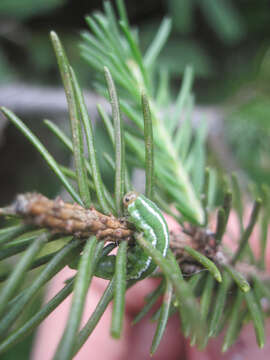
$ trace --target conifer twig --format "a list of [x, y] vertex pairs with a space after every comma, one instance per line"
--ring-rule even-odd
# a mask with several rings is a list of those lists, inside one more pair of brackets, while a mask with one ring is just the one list
[[117, 219], [112, 215], [107, 216], [99, 212], [94, 208], [86, 209], [77, 204], [66, 203], [59, 198], [51, 200], [40, 194], [36, 193], [25, 193], [17, 196], [13, 204], [6, 208], [0, 209], [0, 214], [5, 215], [17, 215], [21, 216], [28, 222], [42, 227], [46, 227], [50, 229], [55, 233], [70, 234], [74, 235], [80, 238], [86, 238], [95, 233], [98, 239], [102, 239], [106, 241], [117, 241], [130, 238], [132, 232], [128, 227], [126, 221]]

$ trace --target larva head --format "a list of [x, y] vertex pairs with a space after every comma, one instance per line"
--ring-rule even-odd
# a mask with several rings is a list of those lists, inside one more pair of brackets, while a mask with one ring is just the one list
[[129, 192], [124, 196], [123, 201], [124, 207], [127, 208], [130, 204], [134, 202], [139, 195], [137, 192], [133, 191], [132, 191], [130, 192]]

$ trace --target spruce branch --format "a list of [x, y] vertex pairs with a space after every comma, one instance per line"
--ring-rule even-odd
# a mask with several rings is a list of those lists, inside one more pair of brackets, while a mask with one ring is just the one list
[[[103, 180], [96, 154], [95, 133], [86, 110], [83, 93], [58, 36], [52, 31], [51, 36], [66, 94], [69, 110], [72, 139], [68, 138], [56, 125], [49, 121], [45, 122], [54, 135], [71, 152], [75, 160], [75, 172], [59, 164], [37, 138], [16, 115], [6, 108], [1, 108], [2, 114], [19, 129], [38, 151], [70, 194], [74, 203], [63, 202], [60, 198], [52, 200], [38, 193], [19, 194], [14, 203], [0, 210], [0, 215], [15, 220], [15, 225], [8, 225], [0, 231], [0, 260], [5, 259], [25, 251], [14, 270], [0, 275], [4, 285], [1, 296], [0, 311], [4, 314], [0, 320], [0, 354], [22, 339], [37, 326], [73, 291], [73, 298], [66, 327], [55, 355], [55, 359], [70, 359], [76, 354], [95, 328], [112, 299], [113, 303], [111, 334], [116, 338], [120, 337], [122, 330], [126, 292], [137, 280], [127, 280], [132, 257], [136, 259], [134, 244], [144, 250], [159, 267], [159, 273], [151, 275], [162, 279], [156, 290], [146, 296], [146, 304], [133, 322], [138, 321], [148, 313], [159, 298], [163, 301], [153, 317], [157, 325], [151, 348], [152, 354], [156, 351], [162, 338], [169, 316], [176, 312], [179, 314], [183, 335], [190, 338], [190, 344], [202, 348], [228, 324], [223, 346], [223, 352], [233, 344], [247, 318], [253, 322], [258, 344], [261, 348], [265, 340], [263, 319], [270, 313], [260, 305], [263, 299], [269, 300], [269, 278], [265, 271], [265, 253], [269, 220], [268, 190], [264, 189], [266, 195], [263, 203], [257, 198], [248, 225], [244, 228], [244, 197], [236, 177], [232, 176], [232, 191], [227, 183], [218, 183], [215, 169], [206, 168], [207, 155], [206, 151], [207, 129], [203, 122], [194, 130], [191, 125], [191, 113], [195, 102], [192, 92], [193, 70], [187, 66], [180, 91], [174, 100], [169, 92], [169, 75], [165, 72], [157, 74], [155, 62], [172, 25], [167, 18], [163, 21], [157, 35], [144, 55], [140, 51], [139, 40], [130, 27], [122, 0], [118, 0], [119, 23], [109, 2], [104, 3], [104, 14], [98, 12], [86, 19], [92, 33], [83, 32], [81, 48], [82, 55], [97, 74], [97, 90], [111, 101], [112, 117], [99, 105], [98, 110], [114, 149], [114, 155], [103, 154], [111, 167], [111, 176], [114, 181], [114, 194], [110, 193]], [[160, 206], [161, 210], [170, 214], [180, 227], [170, 233], [170, 246], [166, 258], [147, 238], [147, 233], [138, 233], [123, 211], [122, 202], [124, 193], [132, 189], [127, 168], [142, 167], [145, 171], [145, 193]], [[67, 265], [78, 271], [57, 295], [23, 323], [16, 323], [23, 310], [46, 283]], [[93, 276], [109, 279], [109, 284], [86, 324], [79, 330], [86, 293]], [[236, 252], [232, 255], [226, 248], [225, 238], [230, 224], [230, 214], [236, 210], [241, 230]], [[258, 263], [248, 243], [258, 220], [261, 220], [260, 259]], [[16, 294], [17, 286], [30, 270], [44, 265], [29, 287]], [[220, 206], [217, 214], [215, 232], [210, 229], [216, 206]], [[57, 250], [47, 253], [48, 241], [58, 244]], [[219, 204], [215, 196], [217, 192], [225, 194], [223, 203]], [[85, 132], [88, 154], [83, 152], [83, 136]], [[164, 109], [164, 105], [174, 104], [174, 113]], [[42, 246], [46, 254], [37, 255]], [[117, 247], [117, 255], [110, 254]], [[75, 186], [71, 185], [70, 180], [75, 180]], [[158, 91], [154, 91], [156, 83]]]
[[[156, 177], [160, 180], [157, 184], [158, 189], [161, 187], [166, 189], [166, 195], [169, 196], [170, 202], [174, 202], [177, 209], [191, 221], [203, 224], [204, 218], [202, 207], [193, 187], [190, 180], [191, 175], [184, 160], [180, 157], [178, 152], [174, 145], [174, 140], [178, 135], [180, 131], [179, 128], [175, 136], [173, 131], [169, 131], [169, 125], [171, 121], [170, 117], [162, 119], [160, 115], [162, 111], [160, 105], [156, 101], [153, 89], [155, 70], [154, 63], [151, 68], [151, 72], [147, 71], [146, 60], [141, 56], [139, 47], [137, 41], [134, 37], [130, 28], [122, 22], [119, 26], [110, 22], [106, 17], [99, 13], [87, 18], [87, 22], [93, 34], [83, 33], [83, 42], [81, 46], [82, 56], [95, 71], [100, 71], [100, 59], [106, 54], [106, 66], [109, 67], [118, 89], [121, 98], [120, 107], [123, 112], [138, 128], [137, 136], [135, 137], [128, 133], [125, 139], [128, 151], [135, 151], [136, 155], [140, 161], [141, 167], [144, 168], [144, 152], [140, 150], [141, 145], [137, 137], [143, 127], [143, 120], [141, 114], [141, 96], [139, 91], [145, 93], [149, 100], [150, 107], [153, 124], [154, 141], [157, 148], [156, 163], [155, 167], [156, 171]], [[181, 117], [179, 112], [186, 104], [186, 100], [190, 95], [190, 68], [187, 71], [187, 79], [184, 83], [175, 104], [176, 109], [175, 116], [177, 118]], [[117, 43], [120, 44], [122, 50], [118, 57], [112, 60], [110, 55], [115, 52], [115, 38], [112, 42], [110, 36], [117, 26]], [[99, 81], [98, 88], [102, 94], [106, 96], [105, 86]], [[94, 44], [93, 40], [96, 36], [99, 43], [98, 49]], [[170, 187], [168, 187], [168, 178], [175, 179]], [[165, 158], [168, 160], [160, 162], [159, 158]], [[193, 179], [197, 182], [199, 177]]]
[[13, 204], [5, 208], [1, 209], [2, 215], [16, 215], [20, 216], [28, 223], [41, 227], [45, 227], [49, 229], [54, 233], [58, 233], [76, 236], [79, 238], [86, 238], [94, 234], [101, 240], [118, 242], [117, 241], [130, 238], [132, 232], [128, 227], [127, 221], [123, 219], [118, 219], [111, 215], [106, 215], [101, 213], [94, 208], [87, 209], [77, 204], [66, 203], [58, 197], [56, 200], [50, 200], [41, 194], [33, 193], [18, 195]]

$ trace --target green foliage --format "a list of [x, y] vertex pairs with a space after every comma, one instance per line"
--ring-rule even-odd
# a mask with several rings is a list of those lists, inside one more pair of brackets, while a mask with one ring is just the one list
[[[172, 35], [165, 45], [164, 50], [160, 57], [158, 66], [161, 68], [166, 67], [175, 78], [179, 78], [180, 74], [182, 74], [187, 64], [192, 66], [197, 76], [205, 78], [216, 75], [216, 63], [217, 57], [213, 57], [208, 50], [208, 45], [205, 41], [204, 36], [200, 33], [209, 32], [211, 33], [205, 36], [209, 39], [211, 35], [218, 46], [222, 43], [224, 47], [228, 47], [237, 44], [243, 40], [247, 34], [247, 19], [237, 5], [235, 1], [229, 0], [222, 0], [218, 1], [204, 0], [200, 1], [194, 0], [170, 0], [164, 3], [172, 20]], [[158, 25], [153, 21], [144, 25], [142, 32], [143, 43], [147, 43], [156, 32]], [[201, 14], [200, 28], [198, 33], [198, 19]], [[176, 57], [178, 61], [175, 61]]]
[[20, 19], [20, 20], [29, 18], [34, 16], [40, 14], [50, 11], [55, 8], [63, 5], [66, 0], [48, 0], [44, 1], [36, 0], [1, 0], [0, 5], [0, 15], [2, 14], [11, 18]]
[[[150, 45], [143, 58], [140, 52], [139, 44], [122, 18], [118, 27], [113, 16], [109, 22], [109, 15], [112, 11], [108, 3], [105, 9], [108, 18], [99, 13], [87, 18], [87, 23], [97, 39], [92, 34], [83, 33], [83, 42], [81, 46], [82, 55], [90, 66], [98, 73], [102, 70], [102, 64], [106, 65], [110, 70], [113, 77], [116, 82], [121, 99], [120, 104], [121, 111], [133, 122], [137, 129], [137, 136], [126, 130], [125, 140], [128, 153], [134, 153], [143, 169], [145, 160], [142, 140], [139, 133], [143, 131], [143, 121], [141, 113], [141, 100], [140, 91], [143, 91], [149, 99], [153, 125], [156, 177], [158, 181], [155, 185], [159, 194], [159, 188], [166, 189], [166, 201], [175, 202], [176, 208], [190, 220], [199, 223], [203, 222], [203, 211], [198, 196], [188, 178], [192, 176], [194, 182], [202, 183], [201, 175], [190, 174], [196, 168], [191, 162], [195, 160], [199, 153], [203, 154], [203, 135], [198, 135], [198, 143], [191, 144], [191, 140], [184, 146], [192, 148], [187, 159], [183, 159], [172, 144], [177, 140], [179, 150], [181, 146], [179, 139], [180, 128], [176, 129], [176, 123], [187, 102], [191, 81], [188, 68], [186, 79], [174, 105], [176, 109], [173, 121], [171, 119], [171, 114], [167, 113], [161, 118], [160, 114], [163, 107], [158, 101], [154, 88], [157, 73], [154, 60], [158, 56], [165, 37], [158, 38], [157, 35], [153, 41], [154, 45]], [[168, 33], [169, 22], [165, 19], [161, 25], [159, 33]], [[98, 90], [105, 95], [105, 85], [99, 80]], [[200, 155], [200, 162], [196, 165], [204, 167], [204, 157]], [[172, 186], [167, 186], [169, 177]], [[159, 83], [157, 88], [163, 85]], [[131, 157], [127, 157], [128, 162]]]
[[14, 74], [8, 63], [8, 61], [4, 53], [0, 47], [0, 83], [8, 82], [9, 81], [13, 79], [14, 75]]
[[[145, 170], [145, 192], [166, 212], [170, 214], [181, 224], [185, 222], [190, 225], [191, 241], [205, 241], [210, 235], [216, 251], [223, 251], [222, 244], [232, 205], [236, 207], [241, 230], [238, 248], [234, 255], [226, 260], [205, 256], [203, 247], [182, 246], [182, 250], [197, 266], [201, 266], [207, 273], [193, 274], [188, 282], [171, 249], [166, 257], [140, 234], [135, 233], [134, 240], [153, 260], [160, 268], [161, 283], [153, 293], [148, 294], [146, 304], [136, 318], [135, 322], [145, 316], [162, 294], [163, 298], [161, 307], [154, 316], [157, 326], [151, 349], [152, 354], [157, 350], [170, 315], [175, 312], [179, 313], [183, 335], [191, 339], [191, 344], [202, 348], [206, 346], [209, 338], [217, 336], [225, 325], [229, 324], [223, 346], [224, 352], [235, 341], [247, 314], [253, 322], [258, 344], [261, 348], [264, 343], [263, 317], [267, 315], [260, 306], [260, 301], [264, 296], [269, 298], [269, 290], [262, 280], [251, 277], [250, 284], [235, 267], [242, 260], [264, 268], [269, 204], [256, 199], [247, 227], [243, 228], [243, 195], [235, 177], [232, 178], [232, 190], [228, 188], [228, 180], [218, 188], [224, 192], [224, 202], [219, 210], [216, 231], [213, 235], [207, 229], [209, 218], [213, 211], [217, 187], [214, 169], [206, 168], [206, 125], [202, 122], [197, 128], [193, 128], [190, 117], [194, 101], [192, 90], [193, 72], [190, 66], [186, 68], [180, 91], [174, 100], [169, 90], [169, 76], [165, 69], [161, 73], [155, 63], [168, 36], [171, 24], [168, 18], [164, 20], [157, 35], [145, 53], [141, 53], [137, 34], [129, 25], [123, 2], [118, 0], [119, 23], [109, 2], [104, 3], [104, 14], [97, 13], [86, 19], [92, 33], [83, 32], [81, 48], [82, 56], [97, 74], [96, 85], [99, 92], [111, 101], [111, 114], [107, 114], [102, 107], [98, 108], [101, 119], [104, 123], [114, 150], [114, 156], [103, 154], [110, 164], [114, 190], [112, 195], [103, 181], [96, 154], [95, 136], [76, 74], [70, 65], [62, 45], [56, 33], [52, 32], [51, 36], [67, 98], [72, 138], [68, 138], [56, 125], [46, 120], [47, 126], [74, 156], [75, 172], [57, 163], [35, 134], [14, 114], [2, 106], [1, 111], [26, 137], [43, 158], [75, 201], [87, 208], [92, 205], [105, 214], [111, 212], [119, 217], [123, 217], [122, 201], [124, 193], [132, 188], [128, 168], [139, 167]], [[126, 281], [126, 272], [128, 265], [128, 252], [132, 254], [132, 246], [126, 241], [120, 241], [115, 262], [112, 267], [113, 275], [96, 308], [83, 328], [79, 330], [87, 290], [94, 274], [107, 279], [100, 266], [100, 259], [108, 256], [115, 245], [105, 246], [94, 237], [82, 240], [75, 237], [57, 236], [44, 229], [30, 231], [21, 225], [13, 225], [0, 230], [0, 258], [4, 259], [16, 254], [23, 253], [17, 265], [12, 272], [4, 274], [0, 308], [3, 315], [0, 321], [0, 334], [3, 338], [0, 348], [0, 354], [20, 341], [45, 319], [72, 291], [72, 303], [66, 327], [54, 358], [63, 360], [72, 358], [94, 330], [109, 303], [113, 299], [111, 333], [116, 339], [121, 336], [124, 312], [125, 293], [136, 281]], [[78, 270], [75, 276], [67, 282], [60, 292], [30, 318], [21, 323], [17, 321], [24, 309], [45, 284], [67, 264]], [[261, 217], [262, 234], [260, 246], [263, 254], [257, 264], [248, 243], [252, 230]], [[28, 270], [44, 265], [29, 287], [15, 293], [18, 285]], [[60, 244], [56, 251], [48, 252], [48, 240]], [[83, 137], [85, 133], [88, 154], [83, 151]], [[2, 208], [1, 213], [8, 215], [8, 208]], [[45, 253], [37, 255], [42, 246]], [[76, 182], [72, 187], [69, 178]]]
[[250, 178], [259, 185], [266, 183], [269, 185], [269, 174], [270, 176], [269, 160], [270, 146], [269, 148], [270, 128], [268, 119], [269, 117], [269, 99], [265, 90], [265, 95], [263, 94], [241, 105], [229, 115], [226, 125], [226, 135], [234, 153], [237, 161]]
[[198, 3], [203, 11], [204, 15], [208, 22], [213, 28], [218, 36], [225, 42], [230, 43], [235, 43], [242, 39], [246, 32], [245, 26], [241, 14], [239, 13], [231, 0], [224, 0], [212, 2], [211, 0], [203, 0]]
[[72, 303], [69, 315], [65, 329], [65, 331], [59, 344], [57, 352], [55, 359], [65, 359], [72, 358], [72, 352], [82, 316], [83, 314], [84, 304], [88, 289], [90, 285], [94, 272], [95, 265], [104, 244], [101, 241], [97, 247], [97, 239], [94, 237], [90, 237], [86, 243], [79, 263], [78, 270], [74, 285], [74, 290], [72, 299]]
[[168, 0], [168, 7], [172, 17], [175, 30], [181, 33], [188, 33], [193, 29], [195, 20], [194, 11], [195, 13], [195, 6], [200, 8], [207, 22], [213, 29], [218, 37], [223, 41], [229, 43], [234, 43], [239, 41], [244, 36], [246, 31], [243, 18], [242, 16], [235, 6], [233, 1], [229, 0], [214, 1], [208, 0], [199, 1], [193, 0], [183, 0], [179, 1], [175, 0]]

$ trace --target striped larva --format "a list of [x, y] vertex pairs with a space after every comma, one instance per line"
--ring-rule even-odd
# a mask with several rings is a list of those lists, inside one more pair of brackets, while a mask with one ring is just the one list
[[[126, 194], [123, 199], [124, 206], [128, 214], [128, 219], [135, 227], [137, 231], [143, 235], [145, 239], [151, 243], [155, 248], [161, 252], [164, 257], [166, 256], [169, 245], [169, 233], [167, 224], [159, 208], [150, 200], [143, 195], [133, 191]], [[152, 260], [136, 242], [129, 250], [128, 255], [128, 261], [127, 278], [130, 279], [140, 280], [150, 275], [155, 270], [157, 266]], [[106, 273], [106, 278], [110, 277], [109, 275], [114, 268], [113, 264], [115, 260], [115, 256], [108, 256], [100, 260], [98, 268], [101, 270], [96, 272], [98, 276]]]

